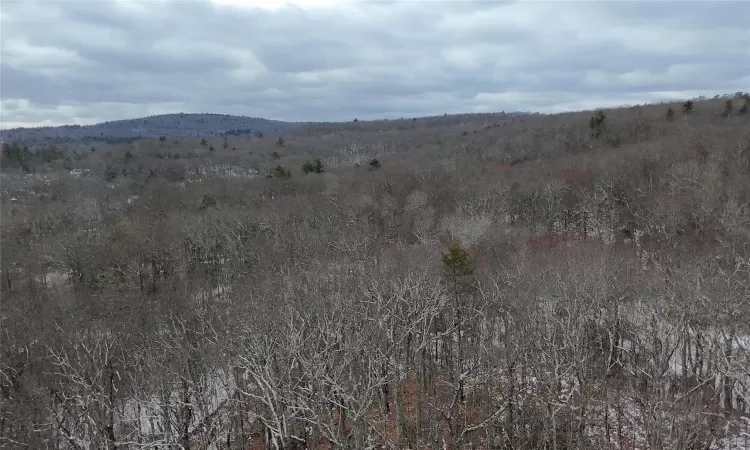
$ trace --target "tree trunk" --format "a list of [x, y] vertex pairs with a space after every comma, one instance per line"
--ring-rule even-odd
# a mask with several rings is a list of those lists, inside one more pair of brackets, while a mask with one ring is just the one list
[[515, 446], [514, 423], [514, 404], [513, 399], [515, 387], [515, 363], [511, 363], [508, 369], [509, 378], [508, 399], [508, 413], [506, 425], [506, 432], [511, 448]]
[[181, 413], [181, 434], [180, 443], [184, 449], [190, 449], [190, 442], [189, 427], [192, 420], [192, 412], [190, 404], [190, 396], [189, 383], [184, 377], [182, 382], [183, 396], [182, 400], [183, 404], [180, 409]]
[[108, 449], [117, 450], [116, 439], [114, 429], [114, 412], [115, 402], [114, 379], [114, 372], [110, 363], [107, 364], [108, 400], [107, 422], [106, 431], [108, 443]]
[[[731, 412], [733, 403], [733, 379], [725, 373], [722, 377], [723, 381], [723, 386], [724, 408], [725, 412]], [[725, 341], [725, 350], [727, 365], [731, 364], [733, 357], [732, 340], [733, 342], [733, 334], [730, 334]]]
[[395, 396], [397, 420], [397, 441], [400, 449], [406, 448], [407, 440], [406, 420], [404, 414], [404, 410], [401, 381], [398, 380], [395, 387]]
[[[386, 382], [382, 384], [381, 391], [381, 401], [384, 415], [387, 416], [390, 414], [389, 396], [388, 383]], [[384, 379], [387, 379], [388, 373], [387, 362], [384, 362], [382, 366], [382, 371], [381, 373]]]

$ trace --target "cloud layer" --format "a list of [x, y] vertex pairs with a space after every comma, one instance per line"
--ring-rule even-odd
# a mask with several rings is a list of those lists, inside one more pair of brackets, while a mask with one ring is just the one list
[[274, 8], [259, 7], [246, 0], [36, 1], [4, 1], [1, 15], [0, 116], [3, 128], [42, 124], [87, 123], [173, 112], [204, 112], [245, 115], [283, 120], [347, 120], [442, 114], [446, 112], [531, 111], [552, 112], [746, 90], [750, 84], [750, 5], [741, 1], [685, 2], [438, 1], [325, 2], [288, 4]]

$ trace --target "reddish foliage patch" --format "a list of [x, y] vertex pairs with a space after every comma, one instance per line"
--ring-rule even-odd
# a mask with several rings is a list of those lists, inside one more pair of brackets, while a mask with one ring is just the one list
[[638, 248], [633, 238], [628, 237], [621, 235], [616, 236], [615, 242], [607, 243], [598, 238], [586, 239], [580, 236], [572, 235], [564, 237], [548, 235], [534, 236], [527, 238], [526, 242], [527, 248], [534, 252], [546, 252], [552, 250], [559, 250], [564, 248], [570, 251], [577, 249], [587, 248], [592, 250], [601, 248], [605, 248], [611, 252], [636, 254]]
[[581, 189], [590, 187], [592, 184], [592, 178], [590, 173], [585, 171], [562, 171], [557, 174], [557, 178], [558, 178], [566, 182], [570, 187], [581, 188]]
[[393, 240], [384, 238], [378, 241], [381, 248], [393, 248], [397, 246], [397, 242]]
[[468, 250], [471, 255], [475, 257], [480, 256], [483, 254], [486, 247], [481, 244], [475, 244], [468, 247]]
[[247, 450], [265, 450], [264, 435], [264, 431], [260, 421], [257, 421], [252, 424], [249, 437], [250, 441]]
[[452, 245], [454, 241], [450, 236], [443, 234], [442, 234], [437, 237], [439, 243], [446, 247], [446, 248], [451, 246]]
[[492, 172], [504, 174], [508, 173], [512, 170], [512, 166], [509, 164], [499, 163], [489, 168]]
[[555, 248], [559, 247], [564, 244], [565, 241], [561, 238], [549, 235], [544, 235], [542, 236], [535, 236], [529, 237], [526, 241], [527, 247], [534, 249], [544, 249]]
[[614, 241], [611, 245], [612, 249], [621, 251], [625, 250], [627, 251], [636, 249], [636, 245], [634, 237], [624, 232], [620, 232], [615, 235]]

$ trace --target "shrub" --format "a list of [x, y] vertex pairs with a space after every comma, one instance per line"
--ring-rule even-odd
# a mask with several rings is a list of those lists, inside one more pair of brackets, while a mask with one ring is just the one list
[[112, 167], [108, 167], [105, 171], [104, 177], [107, 182], [112, 182], [117, 176], [117, 171]]
[[288, 178], [292, 175], [290, 170], [280, 165], [276, 165], [267, 175], [267, 178]]
[[321, 173], [324, 171], [322, 162], [316, 158], [314, 162], [306, 161], [302, 166], [302, 171], [306, 174], [311, 172], [316, 173]]
[[216, 205], [216, 200], [211, 196], [207, 194], [203, 196], [199, 205], [199, 210], [204, 210]]

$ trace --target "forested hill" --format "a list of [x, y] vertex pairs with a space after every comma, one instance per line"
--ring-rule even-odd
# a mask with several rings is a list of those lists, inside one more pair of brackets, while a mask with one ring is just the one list
[[54, 127], [20, 128], [0, 130], [0, 137], [6, 141], [65, 143], [96, 142], [115, 142], [141, 138], [157, 138], [164, 137], [174, 139], [228, 135], [241, 135], [280, 132], [303, 124], [249, 117], [214, 114], [191, 114], [180, 113], [106, 122], [87, 126], [71, 125]]

